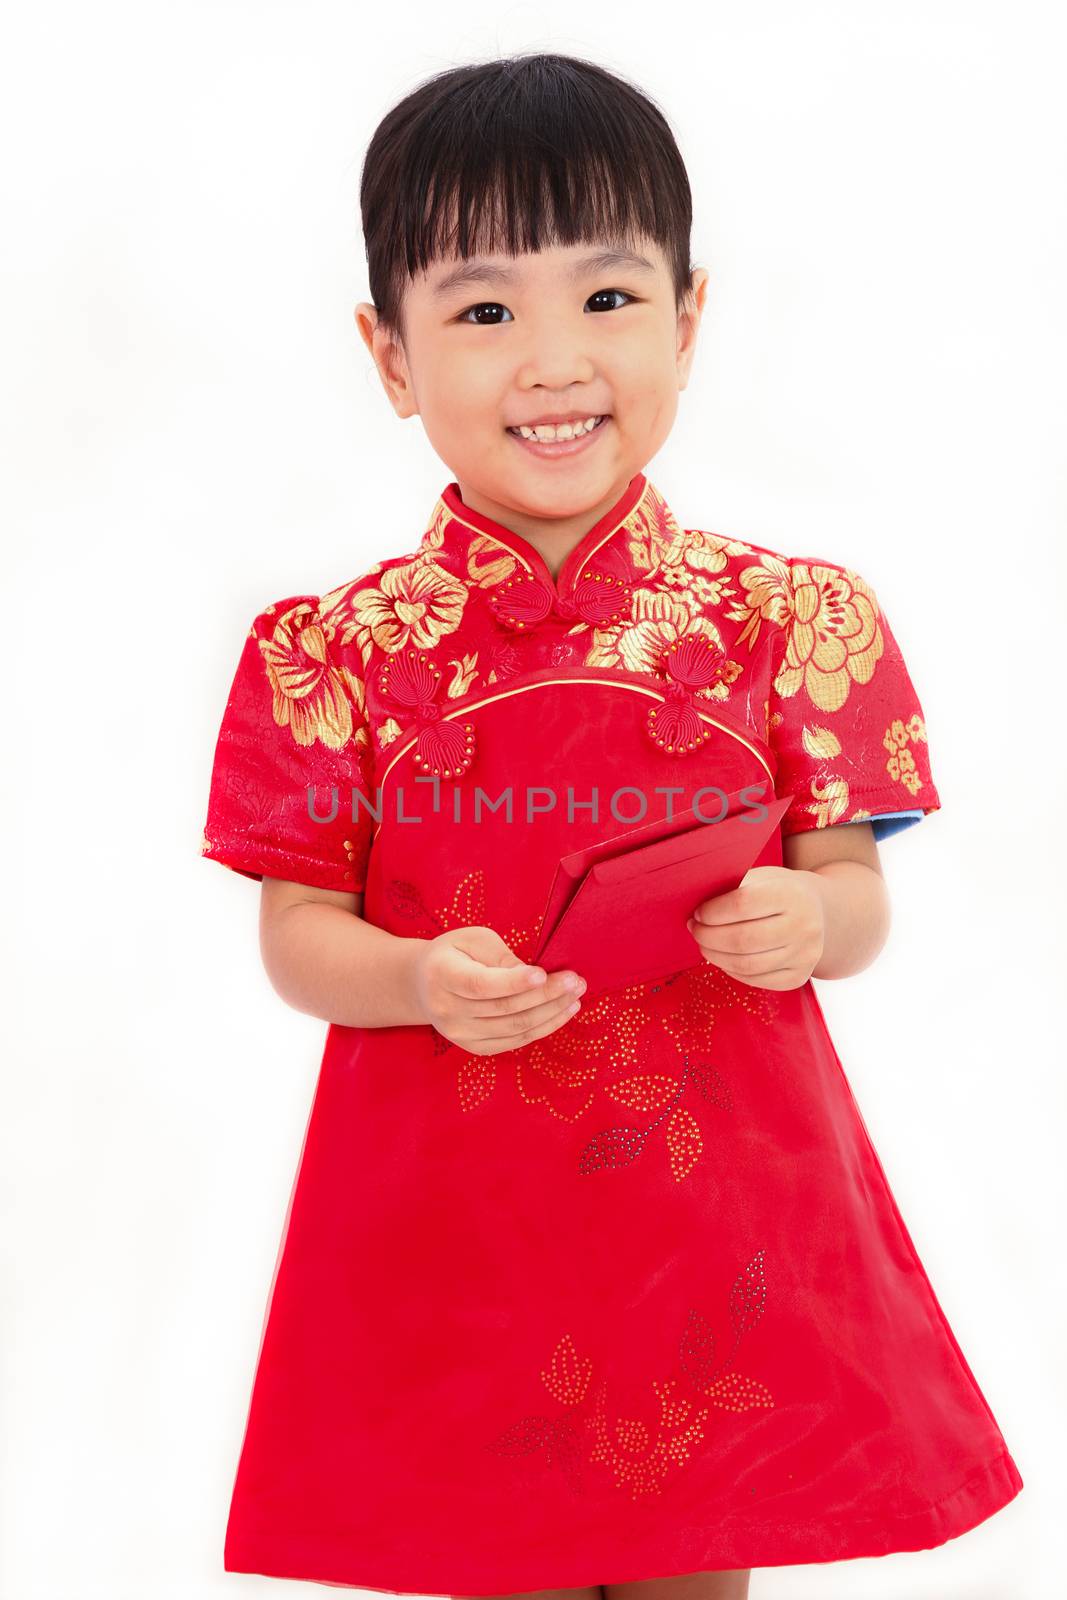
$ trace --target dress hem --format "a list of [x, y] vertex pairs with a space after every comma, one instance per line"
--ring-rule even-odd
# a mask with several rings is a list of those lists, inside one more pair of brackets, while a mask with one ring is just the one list
[[640, 1581], [704, 1572], [853, 1560], [934, 1548], [973, 1529], [1010, 1503], [1023, 1487], [1023, 1479], [1009, 1451], [1004, 1451], [948, 1494], [919, 1511], [896, 1519], [777, 1522], [755, 1517], [735, 1522], [727, 1517], [701, 1550], [691, 1538], [692, 1554], [681, 1569], [665, 1573], [662, 1559], [633, 1553], [622, 1566], [605, 1559], [580, 1578], [571, 1570], [537, 1566], [524, 1572], [520, 1562], [491, 1581], [483, 1575], [470, 1582], [460, 1570], [442, 1589], [442, 1571], [426, 1569], [421, 1579], [411, 1572], [400, 1587], [384, 1583], [384, 1574], [359, 1562], [361, 1576], [326, 1576], [346, 1569], [347, 1559], [324, 1557], [322, 1542], [263, 1533], [242, 1538], [227, 1533], [223, 1570], [308, 1581], [394, 1595], [475, 1596]]

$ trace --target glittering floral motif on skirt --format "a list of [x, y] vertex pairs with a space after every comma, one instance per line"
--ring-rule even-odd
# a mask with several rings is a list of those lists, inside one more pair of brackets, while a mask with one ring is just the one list
[[743, 1338], [762, 1318], [766, 1300], [764, 1254], [761, 1248], [737, 1276], [729, 1296], [729, 1316], [733, 1334], [725, 1354], [718, 1358], [715, 1327], [701, 1311], [691, 1307], [680, 1334], [675, 1365], [667, 1374], [649, 1378], [655, 1398], [656, 1422], [619, 1415], [610, 1401], [610, 1375], [595, 1376], [593, 1360], [581, 1353], [570, 1333], [563, 1333], [539, 1377], [555, 1404], [545, 1411], [530, 1411], [488, 1441], [487, 1448], [509, 1458], [537, 1457], [546, 1469], [562, 1472], [571, 1491], [579, 1495], [587, 1489], [589, 1468], [609, 1471], [614, 1487], [635, 1499], [661, 1493], [666, 1483], [714, 1440], [716, 1430], [708, 1421], [714, 1410], [738, 1413], [775, 1406], [773, 1396], [763, 1383], [739, 1371], [733, 1363]]
[[[437, 1050], [457, 1055], [457, 1088], [463, 1111], [473, 1112], [492, 1097], [502, 1072], [512, 1072], [518, 1093], [525, 1102], [566, 1123], [589, 1117], [598, 1096], [610, 1103], [601, 1113], [601, 1124], [577, 1148], [578, 1171], [589, 1174], [630, 1165], [651, 1148], [661, 1149], [675, 1181], [687, 1179], [705, 1152], [704, 1120], [710, 1113], [730, 1113], [734, 1101], [728, 1084], [715, 1065], [714, 1023], [718, 1012], [739, 1007], [760, 1024], [772, 1023], [778, 1008], [773, 993], [738, 983], [709, 962], [661, 978], [604, 992], [550, 1034], [518, 1048], [489, 1055], [471, 1054], [438, 1035]], [[446, 903], [430, 908], [413, 886], [392, 879], [386, 895], [393, 912], [430, 931], [473, 925], [492, 927], [522, 960], [534, 946], [541, 920], [528, 928], [496, 928], [487, 910], [485, 873], [478, 868], [464, 877]], [[677, 1069], [665, 1073], [659, 1043], [665, 1032], [677, 1048]], [[657, 1064], [646, 1068], [646, 1056]]]

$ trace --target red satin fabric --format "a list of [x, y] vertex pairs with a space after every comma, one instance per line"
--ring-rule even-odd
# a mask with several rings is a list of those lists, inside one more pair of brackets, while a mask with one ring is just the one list
[[[709, 964], [598, 996], [548, 1038], [496, 1057], [465, 1053], [427, 1026], [329, 1030], [269, 1301], [226, 1533], [225, 1569], [420, 1594], [489, 1594], [868, 1556], [935, 1546], [986, 1519], [1015, 1496], [1023, 1481], [920, 1263], [834, 1049], [813, 984], [778, 992], [745, 985]], [[469, 923], [490, 927], [527, 959], [559, 856], [658, 815], [673, 788], [675, 808], [768, 779], [794, 801], [759, 864], [781, 864], [781, 834], [940, 804], [930, 772], [921, 706], [874, 590], [853, 570], [683, 528], [641, 473], [552, 576], [534, 547], [445, 488], [416, 551], [387, 559], [327, 596], [295, 596], [259, 613], [247, 638], [219, 735], [203, 852], [237, 871], [364, 893], [363, 916], [397, 935], [426, 938]], [[381, 788], [380, 822], [358, 803]], [[512, 814], [485, 804], [511, 792]]]

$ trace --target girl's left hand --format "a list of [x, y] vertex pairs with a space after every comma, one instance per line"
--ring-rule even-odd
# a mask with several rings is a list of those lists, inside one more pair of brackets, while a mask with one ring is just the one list
[[810, 978], [823, 953], [825, 936], [824, 905], [813, 872], [775, 866], [750, 868], [737, 889], [708, 899], [699, 904], [687, 924], [706, 959], [749, 986], [780, 990], [800, 987]]

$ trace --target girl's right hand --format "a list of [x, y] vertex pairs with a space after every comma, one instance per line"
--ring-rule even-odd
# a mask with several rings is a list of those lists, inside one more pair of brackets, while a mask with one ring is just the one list
[[489, 1055], [515, 1049], [554, 1031], [577, 1011], [586, 981], [567, 969], [545, 975], [544, 969], [521, 961], [494, 930], [478, 925], [450, 930], [424, 942], [415, 955], [413, 978], [416, 994], [426, 1021], [445, 1037], [468, 1052]]

